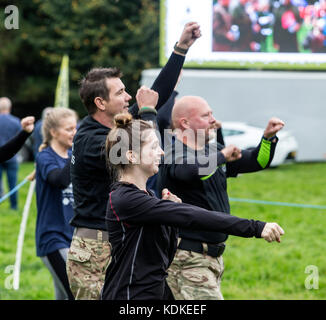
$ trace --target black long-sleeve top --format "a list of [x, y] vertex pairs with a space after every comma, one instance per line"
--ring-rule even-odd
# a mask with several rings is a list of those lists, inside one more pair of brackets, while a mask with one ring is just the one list
[[4, 145], [0, 147], [0, 163], [8, 160], [14, 156], [20, 149], [31, 134], [23, 130], [21, 130], [17, 135], [10, 140]]
[[51, 185], [60, 189], [64, 189], [68, 187], [71, 182], [70, 171], [70, 162], [71, 160], [70, 157], [67, 161], [66, 165], [62, 168], [58, 168], [53, 170], [49, 172], [47, 179], [47, 180]]
[[[263, 138], [258, 146], [251, 150], [242, 150], [242, 158], [236, 161], [225, 163], [225, 159], [223, 155], [220, 151], [225, 147], [219, 143], [206, 145], [205, 154], [195, 151], [176, 139], [172, 139], [172, 143], [165, 151], [164, 161], [160, 168], [157, 181], [159, 193], [165, 188], [169, 189], [173, 193], [177, 195], [183, 202], [198, 206], [207, 209], [221, 212], [230, 213], [230, 209], [229, 200], [227, 192], [227, 177], [235, 177], [240, 173], [254, 172], [268, 168], [273, 158], [277, 141], [274, 143]], [[180, 237], [183, 238], [213, 244], [215, 244], [226, 241], [227, 235], [221, 232], [211, 232], [207, 230], [198, 230], [192, 230], [180, 229]], [[205, 165], [204, 159], [210, 165]]]
[[201, 229], [217, 232], [217, 231], [243, 237], [261, 237], [265, 222], [244, 219], [218, 212], [211, 211], [183, 203], [176, 203], [171, 201], [159, 199], [149, 193], [139, 189], [133, 184], [118, 182], [113, 185], [109, 197], [106, 215], [107, 226], [112, 247], [112, 259], [107, 271], [101, 299], [106, 300], [157, 300], [164, 299], [166, 271], [174, 258], [177, 242], [177, 228], [181, 227], [192, 230]]
[[[95, 229], [106, 230], [105, 219], [105, 214], [107, 199], [109, 192], [109, 187], [112, 182], [112, 177], [107, 170], [105, 158], [105, 142], [110, 129], [102, 125], [90, 116], [87, 116], [81, 124], [74, 138], [71, 165], [71, 178], [73, 187], [74, 201], [74, 216], [70, 223], [74, 226]], [[173, 52], [167, 63], [161, 71], [151, 88], [159, 93], [159, 100], [156, 109], [158, 110], [166, 101], [172, 93], [183, 65], [185, 57], [174, 53]], [[149, 112], [139, 114], [139, 110], [137, 104], [133, 104], [129, 109], [134, 118], [140, 118], [144, 120], [156, 120], [156, 114]]]

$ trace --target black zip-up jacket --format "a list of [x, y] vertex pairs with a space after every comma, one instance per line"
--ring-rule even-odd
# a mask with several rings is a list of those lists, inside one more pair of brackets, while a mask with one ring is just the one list
[[[106, 230], [105, 219], [105, 213], [109, 190], [109, 186], [113, 182], [106, 166], [105, 155], [105, 142], [110, 129], [102, 125], [90, 116], [87, 116], [82, 122], [74, 138], [71, 163], [71, 179], [73, 187], [74, 203], [74, 216], [70, 222], [72, 226], [94, 229]], [[172, 53], [167, 63], [158, 76], [151, 88], [159, 93], [159, 99], [155, 110], [158, 110], [168, 99], [172, 93], [177, 81], [179, 74], [184, 62], [185, 57], [177, 54]], [[133, 104], [129, 109], [134, 118], [138, 118], [155, 121], [156, 115], [150, 111], [139, 113], [137, 104]]]
[[107, 270], [105, 282], [102, 292], [102, 300], [156, 300], [165, 298], [167, 270], [173, 260], [177, 243], [177, 228], [180, 227], [193, 230], [198, 229], [223, 232], [242, 237], [255, 237], [260, 238], [265, 222], [244, 219], [218, 212], [210, 211], [184, 203], [177, 203], [166, 200], [161, 200], [150, 194], [139, 189], [134, 185], [121, 182], [113, 184], [108, 203], [106, 216], [107, 226], [112, 247], [112, 260]]
[[[230, 214], [230, 209], [229, 200], [227, 192], [227, 177], [235, 177], [240, 173], [245, 173], [258, 171], [269, 167], [274, 155], [276, 145], [278, 138], [274, 143], [263, 138], [257, 147], [251, 150], [242, 150], [242, 158], [236, 161], [225, 163], [225, 159], [223, 155], [220, 151], [225, 147], [219, 143], [211, 144], [207, 145], [206, 154], [200, 155], [194, 150], [188, 147], [178, 140], [173, 137], [170, 145], [165, 151], [164, 162], [160, 167], [157, 180], [159, 193], [165, 188], [169, 189], [173, 193], [177, 195], [183, 202], [198, 206], [206, 209]], [[216, 244], [227, 240], [227, 235], [220, 232], [211, 232], [207, 230], [198, 230], [190, 230], [180, 229], [180, 237], [183, 238], [211, 244]], [[211, 168], [205, 167], [203, 159], [208, 160], [216, 165]], [[212, 148], [208, 154], [208, 147]], [[167, 160], [171, 160], [169, 164]]]

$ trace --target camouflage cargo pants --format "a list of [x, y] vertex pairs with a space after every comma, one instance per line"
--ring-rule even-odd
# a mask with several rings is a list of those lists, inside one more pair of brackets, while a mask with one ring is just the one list
[[72, 240], [67, 259], [67, 274], [71, 290], [76, 300], [96, 300], [100, 299], [100, 294], [104, 284], [106, 269], [109, 264], [111, 255], [111, 247], [109, 242], [101, 239], [91, 239], [79, 237], [74, 235]]
[[168, 271], [168, 276], [167, 281], [173, 293], [176, 300], [223, 300], [223, 296], [220, 289], [221, 279], [224, 269], [223, 259], [222, 256], [215, 258], [209, 256], [194, 252], [178, 249], [171, 265]]

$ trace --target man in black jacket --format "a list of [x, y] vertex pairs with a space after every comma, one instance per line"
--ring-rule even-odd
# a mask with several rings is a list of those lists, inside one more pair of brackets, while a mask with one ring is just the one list
[[89, 114], [82, 122], [74, 139], [71, 163], [71, 174], [75, 206], [73, 218], [70, 223], [76, 227], [70, 250], [68, 254], [67, 271], [71, 289], [76, 299], [98, 299], [104, 282], [105, 272], [110, 260], [110, 247], [105, 222], [105, 214], [112, 177], [107, 170], [104, 150], [106, 138], [113, 124], [114, 116], [119, 113], [128, 111], [134, 116], [142, 119], [155, 121], [157, 111], [167, 100], [172, 93], [184, 62], [186, 52], [200, 35], [200, 27], [196, 22], [186, 24], [179, 40], [175, 45], [173, 53], [155, 81], [151, 89], [141, 87], [138, 91], [136, 97], [137, 103], [128, 108], [131, 97], [126, 91], [122, 81], [120, 71], [116, 68], [101, 68], [91, 70], [81, 82], [80, 93], [81, 98]]
[[[226, 178], [235, 177], [240, 173], [254, 172], [267, 168], [272, 160], [278, 139], [275, 135], [285, 124], [277, 118], [270, 119], [258, 146], [252, 150], [240, 150], [234, 146], [225, 147], [219, 143], [207, 143], [211, 138], [211, 129], [216, 123], [211, 109], [206, 101], [199, 97], [188, 96], [178, 100], [172, 111], [172, 124], [176, 133], [169, 148], [165, 149], [164, 163], [160, 168], [158, 176], [158, 188], [159, 192], [166, 188], [180, 198], [183, 202], [198, 206], [208, 210], [230, 213]], [[223, 233], [198, 230], [197, 231], [180, 229], [178, 249], [173, 262], [170, 267], [169, 272], [168, 283], [176, 299], [196, 300], [223, 299], [220, 289], [221, 277], [224, 269], [222, 256], [225, 246], [227, 235]]]

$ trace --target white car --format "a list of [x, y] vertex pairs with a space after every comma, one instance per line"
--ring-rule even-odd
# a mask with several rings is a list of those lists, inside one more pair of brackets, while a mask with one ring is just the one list
[[[254, 148], [258, 145], [263, 135], [264, 129], [248, 125], [242, 122], [222, 122], [222, 129], [224, 140], [226, 146], [232, 144], [242, 149]], [[276, 134], [279, 139], [271, 166], [277, 166], [286, 162], [295, 160], [298, 149], [298, 144], [294, 136], [290, 132], [285, 130], [281, 130]]]

